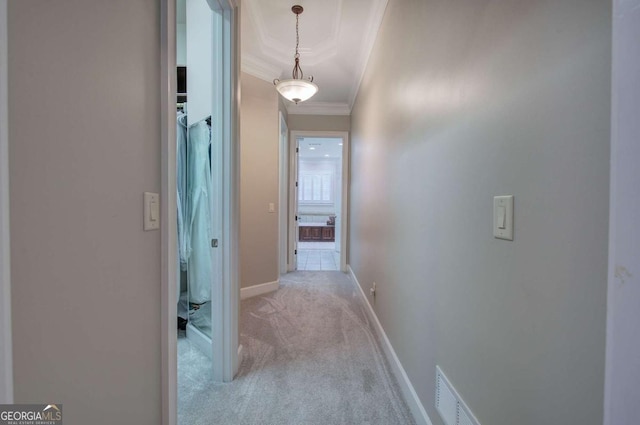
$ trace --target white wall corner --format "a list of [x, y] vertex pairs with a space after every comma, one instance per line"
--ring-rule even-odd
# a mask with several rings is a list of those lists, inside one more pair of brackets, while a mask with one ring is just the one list
[[396, 378], [402, 393], [412, 414], [417, 425], [433, 425], [409, 378], [400, 361], [383, 328], [365, 294], [352, 268], [348, 265], [348, 270], [358, 289], [367, 307], [365, 310], [375, 329], [379, 337], [384, 352], [391, 366], [392, 372]]
[[271, 282], [254, 285], [249, 287], [241, 288], [241, 300], [265, 294], [279, 289], [279, 280]]
[[9, 181], [8, 136], [8, 65], [7, 0], [0, 0], [0, 403], [9, 404], [13, 402], [13, 374], [12, 349], [11, 300], [10, 264]]

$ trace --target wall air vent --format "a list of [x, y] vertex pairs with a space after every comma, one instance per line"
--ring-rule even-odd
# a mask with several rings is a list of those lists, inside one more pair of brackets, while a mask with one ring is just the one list
[[475, 424], [469, 417], [465, 411], [460, 405], [460, 403], [458, 403], [458, 425], [475, 425]]
[[435, 406], [446, 425], [480, 425], [479, 423], [449, 381], [442, 371], [439, 366], [436, 366], [436, 399]]

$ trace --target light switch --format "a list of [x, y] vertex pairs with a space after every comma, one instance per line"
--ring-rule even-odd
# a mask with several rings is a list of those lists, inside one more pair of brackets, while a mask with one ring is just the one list
[[514, 220], [513, 195], [508, 195], [504, 196], [494, 196], [493, 221], [493, 233], [495, 238], [507, 240], [513, 240], [513, 224]]
[[275, 211], [275, 204], [273, 203], [269, 203], [268, 208], [268, 212], [270, 213], [274, 213]]
[[154, 230], [159, 229], [160, 224], [159, 209], [160, 208], [159, 195], [158, 193], [144, 192], [144, 223], [143, 227], [145, 231]]
[[152, 197], [150, 208], [150, 221], [154, 222], [158, 220], [159, 208], [158, 204]]
[[498, 206], [498, 208], [497, 225], [499, 229], [505, 229], [506, 227], [506, 208], [503, 206]]

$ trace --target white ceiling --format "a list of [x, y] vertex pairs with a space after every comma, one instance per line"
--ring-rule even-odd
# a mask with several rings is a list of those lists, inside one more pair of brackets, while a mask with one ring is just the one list
[[242, 71], [271, 82], [276, 78], [284, 79], [290, 78], [294, 63], [295, 41], [295, 17], [290, 7], [298, 3], [305, 8], [299, 19], [300, 49], [300, 64], [305, 76], [313, 75], [319, 91], [312, 99], [298, 105], [291, 104], [288, 108], [289, 113], [341, 115], [350, 114], [362, 76], [387, 4], [386, 0], [243, 0], [242, 23]]

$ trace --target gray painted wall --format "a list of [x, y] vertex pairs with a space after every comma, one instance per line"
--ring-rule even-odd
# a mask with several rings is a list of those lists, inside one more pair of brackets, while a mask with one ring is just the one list
[[[608, 219], [611, 4], [596, 0], [530, 1], [502, 0], [407, 1], [390, 0], [352, 115], [350, 263], [365, 291], [377, 281], [376, 312], [434, 424], [442, 423], [433, 406], [435, 365], [439, 364], [482, 424], [505, 425], [601, 424], [604, 371]], [[515, 239], [512, 243], [492, 238], [492, 197], [505, 194], [515, 195]]]
[[[279, 175], [278, 171], [279, 151], [279, 134], [278, 95], [272, 84], [242, 72], [241, 90], [242, 90], [240, 139], [241, 163], [240, 193], [241, 199], [240, 242], [240, 254], [241, 288], [278, 280], [278, 219]], [[274, 213], [268, 213], [269, 203], [274, 203], [276, 209]]]
[[640, 248], [640, 214], [640, 170], [637, 165], [640, 155], [638, 110], [640, 110], [640, 50], [637, 45], [640, 38], [640, 0], [623, 1], [615, 0], [614, 4], [613, 43], [613, 70], [612, 117], [610, 243], [607, 345], [607, 371], [604, 425], [632, 424], [638, 422], [638, 398], [640, 378], [640, 304], [639, 268]]
[[284, 118], [288, 126], [288, 112], [286, 106], [287, 101], [286, 101], [280, 96], [278, 96], [278, 108], [281, 113], [282, 113]]
[[115, 415], [129, 423], [156, 425], [161, 422], [160, 281], [160, 233], [142, 231], [142, 209], [143, 191], [160, 191], [160, 2], [153, 0], [128, 1], [24, 0], [9, 3], [9, 112], [13, 341], [16, 402], [64, 403], [65, 424], [113, 424]]

